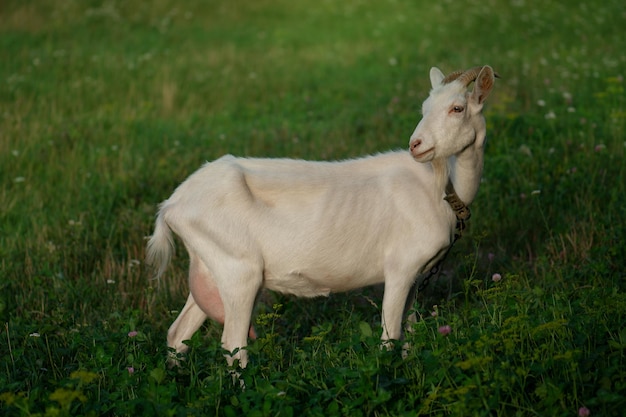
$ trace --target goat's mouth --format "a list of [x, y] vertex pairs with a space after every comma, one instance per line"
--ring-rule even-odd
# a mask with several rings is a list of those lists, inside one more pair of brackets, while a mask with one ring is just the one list
[[434, 156], [434, 152], [435, 148], [433, 147], [431, 148], [418, 154], [413, 154], [413, 158], [416, 160], [421, 160], [430, 159], [428, 158]]

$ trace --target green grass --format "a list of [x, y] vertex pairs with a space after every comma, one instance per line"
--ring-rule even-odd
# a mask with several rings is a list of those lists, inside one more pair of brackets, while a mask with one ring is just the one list
[[[594, 416], [621, 416], [626, 405], [626, 225], [625, 121], [626, 19], [622, 1], [594, 1], [566, 6], [557, 1], [440, 1], [264, 1], [110, 2], [61, 0], [42, 2], [9, 0], [0, 5], [0, 317], [0, 412], [4, 415], [350, 415], [499, 415], [576, 416], [583, 406]], [[145, 236], [150, 234], [156, 205], [203, 162], [225, 154], [320, 159], [340, 159], [407, 146], [429, 88], [428, 69], [438, 65], [445, 72], [486, 63], [501, 73], [486, 111], [489, 138], [484, 177], [467, 234], [455, 247], [446, 264], [445, 276], [434, 282], [415, 306], [422, 318], [408, 338], [413, 347], [403, 361], [400, 352], [379, 350], [380, 287], [311, 301], [267, 293], [262, 296], [257, 324], [260, 339], [250, 346], [251, 362], [242, 375], [248, 389], [233, 385], [219, 346], [220, 327], [209, 322], [192, 338], [190, 355], [179, 371], [166, 369], [165, 333], [186, 297], [186, 258], [181, 247], [165, 279], [156, 283], [143, 263]], [[437, 330], [447, 324], [452, 330], [446, 337]]]

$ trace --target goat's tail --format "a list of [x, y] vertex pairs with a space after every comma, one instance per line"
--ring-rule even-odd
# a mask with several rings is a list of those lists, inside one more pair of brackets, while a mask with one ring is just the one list
[[156, 223], [153, 235], [148, 239], [147, 248], [146, 262], [153, 267], [156, 271], [154, 279], [159, 279], [165, 271], [171, 259], [172, 253], [174, 250], [174, 243], [171, 229], [166, 222], [164, 218], [164, 208], [162, 205], [161, 208], [156, 219]]

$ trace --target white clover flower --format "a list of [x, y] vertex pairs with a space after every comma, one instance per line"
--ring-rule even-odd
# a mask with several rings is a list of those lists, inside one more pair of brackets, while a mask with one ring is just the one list
[[528, 146], [524, 144], [520, 146], [519, 151], [520, 152], [525, 155], [532, 157], [532, 152], [529, 146]]

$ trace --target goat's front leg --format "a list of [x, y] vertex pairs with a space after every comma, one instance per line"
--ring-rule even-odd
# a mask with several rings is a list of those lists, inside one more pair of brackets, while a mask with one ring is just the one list
[[402, 320], [407, 298], [414, 282], [410, 279], [392, 279], [385, 280], [385, 285], [382, 309], [382, 327], [383, 329], [381, 337], [384, 346], [390, 347], [390, 340], [400, 340], [402, 333]]
[[404, 328], [406, 333], [414, 333], [413, 325], [417, 322], [417, 315], [413, 308], [416, 300], [418, 287], [417, 280], [412, 285], [410, 289], [405, 302], [405, 306], [403, 312], [403, 317], [408, 316]]
[[[416, 300], [418, 285], [416, 281], [412, 286], [407, 297], [403, 313], [403, 317], [408, 316], [404, 325], [404, 334], [407, 335], [407, 333], [414, 333], [414, 326], [417, 322], [417, 313], [413, 308]], [[410, 343], [405, 341], [405, 342], [402, 346], [402, 356], [404, 360], [408, 357], [408, 353], [411, 347]]]

